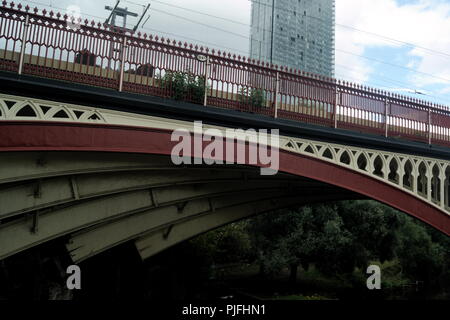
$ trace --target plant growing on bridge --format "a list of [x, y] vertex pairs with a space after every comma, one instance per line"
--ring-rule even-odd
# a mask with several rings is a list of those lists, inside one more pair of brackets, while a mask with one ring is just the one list
[[164, 76], [161, 79], [161, 87], [165, 89], [169, 89], [171, 93], [171, 97], [176, 100], [188, 100], [197, 103], [202, 103], [205, 92], [205, 84], [204, 77], [195, 75], [191, 73], [175, 72], [166, 72]]
[[239, 102], [251, 105], [252, 107], [256, 107], [260, 108], [265, 106], [266, 105], [266, 101], [265, 97], [264, 92], [262, 89], [250, 88], [246, 87], [242, 87], [238, 95]]

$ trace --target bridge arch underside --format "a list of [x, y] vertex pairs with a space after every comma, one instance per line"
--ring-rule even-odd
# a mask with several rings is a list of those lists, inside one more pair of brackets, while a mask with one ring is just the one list
[[170, 132], [158, 129], [144, 129], [78, 125], [38, 124], [16, 124], [5, 125], [0, 132], [0, 172], [0, 259], [57, 238], [67, 239], [66, 245], [75, 263], [127, 241], [135, 241], [142, 258], [147, 258], [170, 246], [212, 229], [250, 216], [277, 209], [295, 207], [309, 203], [350, 199], [372, 198], [390, 205], [423, 221], [449, 235], [450, 231], [450, 220], [448, 215], [429, 204], [399, 189], [346, 168], [280, 149], [280, 172], [273, 176], [261, 176], [258, 166], [240, 165], [226, 165], [208, 166], [202, 165], [176, 166], [171, 163], [170, 153], [175, 143], [170, 141]]

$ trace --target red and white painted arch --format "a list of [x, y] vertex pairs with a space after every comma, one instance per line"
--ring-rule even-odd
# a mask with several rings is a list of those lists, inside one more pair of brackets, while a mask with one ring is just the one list
[[[450, 236], [450, 222], [448, 192], [448, 184], [450, 176], [450, 162], [446, 160], [420, 157], [406, 154], [391, 153], [380, 150], [367, 149], [290, 137], [280, 137], [279, 167], [281, 172], [312, 179], [347, 189], [387, 204], [423, 221]], [[0, 152], [17, 151], [66, 151], [136, 153], [164, 155], [170, 156], [172, 149], [177, 142], [170, 141], [173, 130], [181, 128], [192, 129], [192, 123], [82, 106], [63, 104], [47, 101], [2, 95], [0, 101], [1, 108], [0, 123]], [[20, 116], [20, 109], [30, 107], [35, 113], [26, 112], [26, 116]]]

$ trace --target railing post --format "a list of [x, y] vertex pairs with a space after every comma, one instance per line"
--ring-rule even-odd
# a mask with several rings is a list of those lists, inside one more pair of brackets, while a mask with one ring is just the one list
[[431, 108], [428, 108], [428, 144], [431, 145], [432, 136], [431, 123]]
[[29, 23], [29, 16], [27, 13], [25, 20], [22, 36], [22, 42], [20, 54], [19, 59], [19, 63], [18, 74], [21, 75], [23, 70], [23, 66], [25, 50], [26, 46], [27, 38]]
[[385, 119], [385, 137], [388, 137], [388, 132], [389, 128], [388, 117], [389, 101], [388, 99], [385, 99], [385, 113], [384, 111]]
[[127, 38], [125, 35], [123, 38], [123, 43], [121, 53], [120, 62], [120, 66], [119, 85], [119, 92], [122, 92], [123, 87], [124, 69], [125, 60], [127, 47]]
[[276, 84], [275, 99], [275, 103], [274, 118], [278, 118], [278, 107], [279, 109], [278, 102], [278, 97], [280, 89], [280, 76], [279, 71], [277, 71], [276, 78]]
[[207, 86], [209, 77], [210, 59], [209, 61], [210, 57], [208, 56], [206, 56], [205, 64], [204, 87], [204, 98], [203, 105], [206, 106], [207, 106], [207, 97], [208, 93]]
[[340, 92], [338, 86], [336, 85], [335, 99], [334, 112], [334, 128], [336, 129], [338, 126], [338, 115], [337, 110], [338, 106], [340, 103]]

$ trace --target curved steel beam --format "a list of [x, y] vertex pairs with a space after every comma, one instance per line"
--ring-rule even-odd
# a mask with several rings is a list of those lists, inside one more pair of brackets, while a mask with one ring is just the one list
[[189, 206], [183, 216], [178, 215], [177, 206], [171, 206], [155, 209], [138, 215], [134, 215], [93, 229], [81, 232], [72, 236], [66, 247], [69, 251], [74, 262], [77, 263], [122, 243], [142, 236], [152, 231], [160, 229], [165, 227], [169, 229], [171, 225], [208, 215], [215, 212], [222, 214], [233, 212], [239, 208], [239, 211], [246, 211], [250, 216], [264, 211], [291, 206], [304, 201], [304, 198], [297, 196], [286, 196], [281, 193], [273, 193], [271, 194], [258, 194], [251, 197], [244, 197], [240, 195], [234, 198], [232, 203], [225, 201], [217, 201], [206, 199], [201, 200]]
[[[445, 207], [444, 197], [440, 196], [440, 203], [436, 205], [433, 201], [436, 196], [431, 188], [425, 189], [425, 197], [418, 194], [418, 189], [415, 185], [412, 191], [399, 184], [389, 181], [387, 161], [396, 156], [389, 153], [378, 150], [365, 151], [348, 146], [342, 146], [323, 143], [319, 141], [309, 141], [299, 138], [287, 138], [282, 141], [280, 153], [280, 171], [316, 180], [358, 193], [382, 202], [407, 213], [450, 235], [450, 216]], [[131, 153], [135, 152], [164, 155], [169, 155], [176, 142], [170, 141], [171, 131], [162, 129], [129, 127], [125, 126], [93, 125], [73, 123], [61, 125], [53, 123], [10, 123], [6, 122], [3, 126], [0, 136], [6, 139], [0, 139], [0, 150], [9, 151], [15, 150], [30, 151], [36, 150], [87, 151], [98, 151]], [[437, 165], [440, 171], [439, 194], [443, 194], [445, 183], [444, 178], [449, 178], [443, 170], [449, 166], [446, 160], [417, 158], [416, 156], [404, 154], [398, 157], [400, 162], [410, 159], [425, 163], [426, 169], [424, 173], [429, 187], [434, 178], [431, 169]], [[359, 168], [356, 157], [362, 152], [366, 153], [369, 166], [364, 168]], [[377, 161], [383, 163], [382, 174], [377, 171]], [[417, 179], [417, 171], [411, 175]], [[48, 135], [52, 135], [52, 139], [47, 139]], [[21, 131], [21, 135], [16, 134]]]
[[[301, 195], [284, 194], [280, 196], [275, 194], [257, 199], [244, 198], [233, 204], [209, 203], [212, 209], [208, 210], [208, 203], [203, 207], [194, 206], [187, 209], [186, 213], [182, 216], [176, 214], [176, 206], [165, 207], [123, 219], [73, 235], [70, 241], [66, 246], [69, 251], [74, 262], [77, 263], [124, 242], [138, 238], [138, 250], [149, 250], [142, 255], [145, 258], [160, 251], [169, 246], [196, 235], [228, 223], [265, 212], [321, 201], [334, 201], [344, 199], [343, 195], [328, 194], [325, 200], [323, 196], [314, 195], [305, 193]], [[152, 245], [153, 238], [162, 236], [165, 241]], [[172, 232], [175, 228], [178, 235], [172, 238]]]
[[[125, 171], [69, 176], [63, 176], [46, 179], [40, 179], [18, 184], [0, 186], [0, 220], [33, 211], [45, 209], [51, 207], [70, 204], [75, 202], [112, 194], [173, 185], [216, 183], [233, 184], [240, 186], [242, 181], [254, 182], [262, 185], [279, 181], [292, 182], [298, 184], [302, 181], [288, 175], [273, 177], [263, 177], [251, 172], [245, 174], [234, 171], [214, 171], [207, 169], [193, 171], [187, 169], [183, 171], [166, 170], [152, 171], [137, 171], [131, 172]], [[312, 186], [323, 186], [323, 183], [304, 180], [302, 184]]]
[[[236, 207], [231, 210], [221, 210], [205, 215], [195, 216], [191, 219], [187, 219], [176, 222], [170, 225], [170, 233], [167, 228], [160, 228], [149, 233], [135, 240], [136, 247], [140, 255], [143, 260], [148, 258], [170, 247], [204, 233], [228, 224], [259, 214], [282, 208], [278, 205], [280, 204], [269, 206], [256, 213], [249, 209], [247, 204], [245, 205]], [[304, 205], [313, 203], [319, 201], [324, 201], [321, 197], [314, 196], [294, 204], [297, 205]], [[329, 201], [336, 200], [342, 200], [337, 196], [328, 198]], [[290, 206], [287, 202], [285, 205]]]
[[32, 233], [34, 219], [27, 217], [15, 220], [0, 226], [0, 259], [47, 241], [76, 231], [85, 228], [135, 214], [170, 205], [176, 205], [178, 214], [183, 214], [184, 210], [179, 209], [178, 203], [188, 203], [188, 207], [196, 201], [201, 201], [205, 198], [218, 197], [216, 202], [223, 203], [230, 205], [244, 197], [245, 199], [250, 194], [255, 197], [268, 196], [279, 196], [286, 193], [286, 186], [276, 184], [270, 188], [258, 189], [238, 190], [236, 196], [230, 196], [236, 193], [227, 189], [225, 193], [220, 192], [220, 187], [214, 188], [210, 185], [194, 186], [189, 185], [128, 192], [86, 201], [50, 212], [44, 213], [39, 217], [39, 227], [34, 226], [36, 230]]

